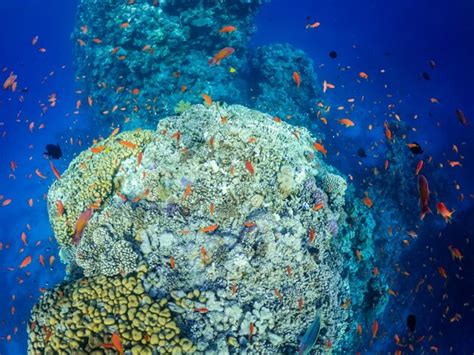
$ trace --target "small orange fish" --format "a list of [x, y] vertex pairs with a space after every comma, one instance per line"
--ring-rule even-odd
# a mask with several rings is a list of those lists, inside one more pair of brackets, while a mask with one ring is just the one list
[[377, 320], [375, 320], [372, 325], [372, 337], [375, 338], [376, 338], [379, 328], [379, 324]]
[[121, 29], [124, 29], [129, 27], [129, 23], [127, 22], [123, 22], [120, 26]]
[[321, 25], [319, 21], [318, 23], [316, 20], [316, 22], [309, 24], [305, 25], [305, 29], [307, 30], [309, 29], [313, 29], [319, 27]]
[[365, 197], [363, 199], [364, 204], [369, 208], [371, 208], [373, 205], [373, 201], [369, 198], [368, 193], [369, 192], [365, 192]]
[[200, 95], [203, 97], [204, 101], [207, 106], [211, 106], [213, 102], [212, 98], [208, 95], [203, 93], [203, 94]]
[[90, 150], [92, 153], [97, 154], [103, 151], [106, 147], [104, 146], [98, 146], [94, 147], [91, 147]]
[[226, 26], [222, 27], [219, 31], [219, 33], [230, 33], [236, 31], [236, 27], [231, 25]]
[[182, 85], [180, 89], [181, 93], [183, 93], [187, 90], [187, 86], [186, 85]]
[[363, 331], [362, 326], [360, 323], [357, 325], [357, 332], [359, 336], [361, 336]]
[[297, 71], [293, 72], [293, 79], [298, 89], [300, 87], [301, 81], [300, 75]]
[[94, 38], [92, 41], [97, 44], [101, 44], [102, 42], [103, 41], [99, 38]]
[[438, 272], [442, 278], [447, 279], [448, 277], [446, 272], [444, 268], [440, 266], [439, 268], [438, 266]]
[[235, 49], [231, 47], [224, 47], [226, 48], [221, 49], [218, 53], [214, 55], [214, 57], [209, 60], [208, 63], [210, 66], [213, 65], [220, 65], [223, 59], [224, 59], [228, 57], [233, 53], [235, 52]]
[[207, 264], [209, 260], [206, 250], [204, 246], [202, 246], [200, 247], [201, 259], [204, 264]]
[[193, 311], [196, 312], [201, 313], [205, 313], [209, 312], [209, 309], [207, 308], [193, 308]]
[[125, 147], [132, 149], [138, 148], [137, 147], [137, 145], [131, 142], [124, 140], [120, 140], [119, 143], [120, 144]]
[[33, 200], [31, 197], [28, 201], [28, 205], [31, 207], [33, 207]]
[[458, 161], [450, 161], [448, 160], [449, 165], [452, 167], [462, 167], [462, 164]]
[[364, 72], [360, 72], [359, 74], [359, 78], [360, 77], [363, 79], [368, 80], [368, 74], [367, 74]]
[[19, 266], [20, 269], [24, 268], [30, 264], [32, 260], [32, 257], [31, 256], [27, 256], [22, 262]]
[[324, 146], [321, 143], [315, 142], [314, 141], [313, 145], [316, 150], [320, 152], [324, 155], [326, 156], [327, 155], [327, 151]]
[[57, 200], [56, 203], [57, 208], [58, 212], [58, 216], [61, 217], [64, 213], [64, 208], [63, 204], [61, 200]]
[[385, 121], [384, 124], [385, 135], [386, 137], [389, 141], [392, 140], [392, 133], [389, 126], [387, 121]]
[[274, 288], [274, 292], [275, 296], [279, 298], [281, 301], [283, 298], [283, 297], [280, 292], [277, 288]]
[[335, 85], [330, 83], [325, 80], [323, 82], [323, 92], [324, 94], [327, 90], [328, 89], [334, 89], [335, 87]]
[[454, 209], [451, 211], [449, 211], [445, 204], [442, 202], [438, 202], [436, 206], [437, 208], [437, 213], [441, 215], [445, 220], [446, 224], [447, 223], [451, 220], [452, 216], [452, 215], [455, 211]]
[[26, 246], [28, 245], [27, 240], [27, 236], [25, 232], [22, 232], [21, 235], [21, 239], [24, 245]]
[[358, 249], [356, 249], [355, 253], [358, 260], [359, 261], [363, 260], [362, 259], [362, 256], [360, 250]]
[[76, 245], [80, 242], [80, 239], [84, 230], [93, 214], [93, 210], [92, 208], [88, 208], [83, 212], [81, 214], [77, 220], [75, 228], [75, 232], [73, 238], [73, 244]]
[[298, 311], [301, 312], [303, 308], [304, 304], [304, 300], [303, 298], [299, 298], [298, 301]]
[[287, 272], [289, 277], [293, 276], [292, 275], [292, 270], [291, 265], [287, 265]]
[[251, 162], [252, 161], [246, 161], [245, 163], [245, 167], [251, 175], [254, 175], [255, 171], [254, 172], [254, 168]]
[[309, 244], [312, 244], [315, 238], [315, 230], [312, 228], [310, 228], [309, 231]]
[[448, 248], [450, 250], [452, 257], [453, 261], [455, 259], [457, 259], [461, 261], [463, 258], [463, 256], [461, 252], [458, 248], [456, 248], [451, 245], [449, 245]]
[[209, 208], [210, 212], [210, 215], [213, 216], [215, 211], [215, 207], [214, 203], [211, 203]]
[[61, 176], [59, 172], [55, 166], [54, 165], [52, 161], [50, 161], [50, 165], [51, 169], [53, 172], [53, 173], [58, 180], [62, 179], [61, 178]]
[[175, 260], [173, 256], [170, 256], [169, 260], [171, 269], [175, 269]]
[[124, 349], [121, 342], [120, 337], [117, 333], [114, 332], [112, 335], [112, 343], [116, 349], [119, 353], [121, 355], [125, 354], [124, 353]]
[[183, 194], [183, 198], [187, 198], [190, 195], [191, 191], [191, 184], [189, 183], [187, 183], [185, 190]]
[[36, 169], [35, 172], [35, 174], [39, 177], [43, 179], [47, 179], [47, 177], [38, 169]]
[[6, 199], [2, 202], [2, 206], [7, 206], [11, 204], [12, 200], [13, 199]]
[[339, 119], [338, 122], [342, 125], [344, 125], [347, 129], [347, 127], [351, 127], [355, 126], [355, 124], [352, 120], [345, 118], [341, 118], [343, 119]]
[[249, 327], [249, 331], [248, 340], [251, 341], [251, 339], [254, 333], [255, 329], [253, 322], [250, 322]]
[[111, 134], [110, 137], [113, 137], [119, 133], [120, 129], [120, 127], [118, 127], [114, 129]]
[[43, 268], [44, 266], [45, 268], [45, 263], [44, 256], [41, 254], [39, 257], [39, 261]]
[[210, 225], [205, 227], [200, 228], [200, 231], [203, 233], [209, 233], [215, 231], [217, 228], [218, 230], [218, 224], [212, 224], [214, 225]]
[[54, 255], [51, 255], [49, 258], [49, 263], [50, 267], [52, 267], [54, 263], [55, 259]]
[[321, 210], [324, 206], [324, 203], [322, 202], [320, 202], [316, 204], [312, 209], [313, 211], [317, 211]]
[[132, 91], [132, 94], [136, 96], [137, 95], [140, 93], [140, 89], [136, 88], [135, 87]]

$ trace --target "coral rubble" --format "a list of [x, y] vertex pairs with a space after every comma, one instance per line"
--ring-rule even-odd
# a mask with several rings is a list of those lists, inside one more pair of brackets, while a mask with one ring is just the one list
[[[317, 316], [321, 316], [321, 329], [316, 348], [322, 350], [329, 340], [335, 350], [340, 349], [348, 335], [352, 320], [351, 291], [344, 251], [354, 248], [348, 222], [351, 212], [345, 204], [347, 181], [321, 159], [313, 145], [315, 138], [304, 128], [296, 128], [269, 115], [237, 105], [230, 105], [192, 106], [179, 115], [161, 120], [156, 131], [140, 130], [122, 133], [95, 144], [100, 150], [82, 152], [73, 162], [60, 180], [54, 183], [48, 195], [51, 222], [60, 245], [62, 257], [75, 277], [87, 276], [91, 281], [106, 276], [114, 280], [126, 279], [144, 267], [149, 271], [140, 275], [144, 290], [152, 300], [167, 300], [166, 306], [176, 320], [183, 337], [189, 338], [196, 350], [208, 353], [247, 351], [262, 353], [279, 353], [297, 350], [299, 338]], [[95, 204], [92, 216], [85, 227], [78, 243], [74, 243], [75, 221], [90, 204]], [[48, 309], [37, 306], [33, 312], [33, 319], [49, 318]], [[60, 198], [63, 204], [63, 215], [58, 214], [56, 202]], [[43, 346], [34, 338], [30, 337], [30, 347]], [[125, 343], [126, 348], [131, 349], [132, 343]], [[333, 247], [342, 244], [346, 247], [339, 249]]]

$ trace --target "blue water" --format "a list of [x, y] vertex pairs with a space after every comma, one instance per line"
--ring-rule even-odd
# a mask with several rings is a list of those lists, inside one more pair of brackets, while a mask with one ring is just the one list
[[[395, 351], [394, 334], [406, 334], [405, 319], [409, 312], [416, 314], [418, 319], [417, 335], [424, 336], [443, 353], [468, 354], [474, 351], [474, 323], [473, 308], [474, 282], [473, 247], [469, 240], [474, 229], [474, 183], [472, 178], [474, 170], [474, 142], [472, 125], [464, 128], [456, 119], [455, 108], [461, 108], [469, 119], [474, 120], [474, 103], [472, 96], [474, 45], [474, 3], [468, 0], [442, 1], [347, 1], [276, 0], [262, 6], [256, 20], [257, 32], [250, 45], [287, 42], [305, 51], [313, 61], [319, 84], [326, 79], [337, 86], [323, 97], [326, 104], [336, 107], [347, 104], [348, 98], [356, 98], [358, 103], [350, 118], [358, 123], [352, 130], [343, 130], [336, 124], [327, 125], [325, 145], [328, 150], [328, 161], [346, 175], [353, 175], [355, 186], [364, 191], [363, 179], [374, 165], [383, 166], [384, 154], [374, 156], [370, 152], [374, 144], [383, 140], [382, 122], [387, 118], [387, 105], [395, 103], [395, 112], [414, 129], [409, 133], [412, 140], [419, 142], [434, 162], [429, 171], [438, 170], [448, 186], [431, 186], [432, 191], [449, 191], [445, 201], [449, 208], [456, 208], [453, 223], [447, 226], [436, 213], [427, 217], [432, 221], [409, 247], [404, 247], [400, 240], [401, 258], [392, 267], [391, 288], [397, 290], [399, 296], [391, 298], [383, 319], [379, 319], [381, 336], [378, 342], [362, 343], [355, 351], [370, 353]], [[54, 179], [47, 160], [43, 158], [44, 146], [49, 143], [61, 144], [64, 156], [55, 166], [62, 172], [74, 156], [90, 143], [98, 132], [90, 130], [90, 117], [85, 109], [74, 114], [77, 98], [73, 61], [73, 44], [71, 40], [77, 1], [5, 1], [0, 2], [3, 30], [0, 39], [0, 69], [7, 68], [0, 76], [2, 83], [12, 70], [19, 76], [17, 94], [0, 90], [0, 195], [12, 199], [11, 205], [0, 208], [0, 242], [4, 244], [0, 254], [0, 354], [26, 353], [26, 324], [31, 307], [40, 295], [39, 288], [48, 288], [64, 278], [64, 268], [59, 261], [56, 244], [48, 220], [44, 195]], [[465, 254], [462, 262], [452, 260], [448, 248], [451, 243]], [[460, 160], [452, 150], [453, 143], [460, 149], [462, 167], [450, 168], [446, 160]], [[28, 254], [33, 257], [32, 265], [22, 271], [17, 267]], [[360, 147], [368, 151], [368, 158], [363, 161], [355, 154]], [[48, 96], [55, 92], [58, 98], [56, 107], [49, 107]], [[448, 275], [446, 283], [438, 274], [437, 266], [444, 266]], [[320, 21], [321, 27], [305, 31], [305, 23]], [[415, 203], [410, 207], [417, 216], [416, 189], [412, 191]], [[449, 322], [455, 312], [462, 315], [460, 322]], [[369, 75], [369, 81], [357, 79], [361, 70]], [[22, 245], [21, 232], [27, 233], [28, 246]], [[37, 262], [40, 254], [46, 258], [46, 268]], [[431, 80], [422, 80], [420, 72], [429, 72]], [[35, 168], [44, 173], [48, 179], [41, 179], [35, 173]], [[421, 278], [426, 278], [418, 293], [414, 291]], [[33, 36], [40, 36], [36, 46], [30, 45]], [[15, 173], [10, 168], [11, 160], [18, 164]], [[397, 267], [410, 273], [407, 277], [396, 271]], [[32, 133], [27, 129], [32, 120], [36, 123]], [[377, 186], [378, 189], [397, 189], [397, 186]], [[337, 51], [337, 59], [331, 59], [327, 53]], [[51, 255], [56, 256], [52, 268], [48, 263]], [[428, 350], [429, 346], [420, 345], [415, 351]], [[48, 106], [47, 112], [42, 113], [40, 102]], [[434, 70], [428, 65], [431, 59], [437, 63]], [[431, 293], [426, 290], [427, 283], [434, 287]], [[439, 104], [430, 103], [432, 97], [439, 99]], [[374, 131], [367, 130], [368, 124], [374, 124]], [[344, 66], [350, 66], [352, 70], [341, 71]], [[457, 199], [462, 191], [465, 201]], [[47, 48], [45, 53], [38, 52], [41, 47]], [[26, 202], [33, 198], [33, 208]], [[38, 129], [42, 122], [46, 128]]]

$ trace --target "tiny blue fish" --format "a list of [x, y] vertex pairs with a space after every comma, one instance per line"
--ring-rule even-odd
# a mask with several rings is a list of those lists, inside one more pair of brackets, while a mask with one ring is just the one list
[[306, 355], [310, 354], [311, 349], [313, 348], [317, 340], [319, 334], [321, 322], [320, 316], [318, 314], [312, 324], [308, 328], [300, 342], [298, 351], [298, 355]]

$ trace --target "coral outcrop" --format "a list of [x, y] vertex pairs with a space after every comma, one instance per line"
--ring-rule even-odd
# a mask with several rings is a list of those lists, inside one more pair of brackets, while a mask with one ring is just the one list
[[137, 276], [107, 278], [103, 275], [60, 285], [45, 293], [33, 309], [28, 327], [29, 345], [28, 353], [55, 354], [59, 353], [92, 354], [112, 353], [107, 346], [111, 344], [112, 333], [120, 334], [122, 346], [133, 354], [171, 353], [175, 354], [194, 351], [195, 347], [189, 339], [180, 336], [181, 331], [168, 307], [167, 299], [155, 300], [147, 295], [140, 279], [144, 276], [146, 268], [140, 267]]
[[[153, 300], [167, 300], [166, 306], [177, 318], [181, 334], [192, 342], [198, 351], [213, 353], [244, 351], [276, 353], [297, 351], [299, 338], [317, 316], [321, 317], [321, 331], [316, 347], [321, 350], [330, 340], [336, 351], [348, 334], [352, 319], [350, 283], [345, 275], [344, 255], [332, 246], [340, 230], [347, 231], [345, 197], [347, 182], [322, 160], [313, 145], [315, 140], [305, 128], [296, 128], [269, 115], [240, 106], [194, 105], [180, 115], [161, 120], [156, 131], [125, 132], [97, 143], [94, 147], [107, 147], [98, 152], [85, 151], [74, 160], [60, 181], [53, 183], [48, 196], [52, 225], [75, 226], [75, 219], [96, 200], [94, 189], [82, 195], [77, 192], [86, 186], [83, 179], [98, 180], [94, 175], [104, 163], [101, 159], [115, 162], [104, 180], [109, 182], [100, 193], [100, 199], [77, 244], [73, 243], [74, 228], [54, 228], [62, 250], [61, 255], [74, 275], [82, 274], [91, 279], [102, 277], [127, 278], [145, 265], [149, 272], [141, 274], [144, 289]], [[67, 221], [57, 213], [57, 199], [62, 199]], [[128, 153], [117, 157], [122, 148]], [[34, 315], [41, 311], [35, 308]]]

